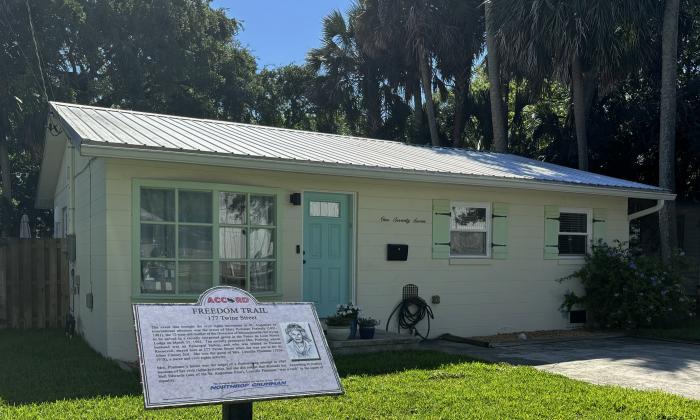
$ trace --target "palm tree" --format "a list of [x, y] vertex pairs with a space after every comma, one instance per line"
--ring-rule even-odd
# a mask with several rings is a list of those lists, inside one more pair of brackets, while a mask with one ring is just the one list
[[[381, 23], [376, 34], [377, 42], [386, 52], [389, 48], [404, 52], [404, 63], [411, 63], [404, 68], [411, 69], [416, 67], [419, 77], [418, 83], [422, 89], [432, 145], [439, 146], [440, 142], [438, 132], [432, 88], [435, 32], [439, 30], [440, 23], [438, 2], [427, 0], [386, 0], [378, 3], [378, 15]], [[421, 100], [418, 91], [413, 90], [414, 106], [417, 113]], [[407, 78], [405, 86], [413, 88], [413, 78]]]
[[489, 84], [489, 92], [491, 112], [491, 117], [493, 128], [493, 149], [497, 152], [505, 152], [507, 148], [506, 125], [501, 88], [500, 87], [500, 76], [499, 53], [495, 37], [494, 23], [492, 13], [492, 0], [487, 0], [484, 2], [485, 18], [486, 40], [488, 54], [487, 61]]
[[[346, 20], [340, 11], [334, 11], [324, 18], [322, 23], [323, 31], [321, 47], [310, 50], [307, 56], [307, 60], [312, 68], [318, 72], [322, 72], [322, 78], [325, 82], [327, 92], [330, 97], [345, 98], [359, 97], [363, 103], [367, 121], [365, 133], [372, 137], [376, 137], [381, 126], [381, 107], [379, 93], [379, 71], [375, 62], [358, 48], [352, 23], [353, 10], [351, 8], [350, 19]], [[351, 104], [346, 104], [346, 108]]]
[[448, 0], [440, 11], [442, 15], [441, 19], [442, 23], [436, 47], [436, 66], [444, 79], [451, 79], [453, 83], [452, 90], [455, 102], [452, 135], [452, 147], [459, 147], [467, 116], [467, 105], [473, 64], [476, 57], [481, 53], [483, 44], [484, 20], [479, 12], [479, 6], [483, 0]]
[[423, 105], [420, 74], [417, 63], [410, 52], [405, 49], [406, 39], [406, 27], [403, 23], [401, 14], [392, 13], [391, 5], [386, 2], [378, 0], [358, 0], [353, 6], [350, 14], [356, 43], [359, 49], [376, 63], [381, 72], [384, 84], [382, 88], [385, 108], [391, 111], [391, 103], [396, 104], [397, 95], [403, 94], [406, 103], [413, 102], [413, 139], [419, 139], [422, 131], [423, 115]]
[[[679, 0], [666, 0], [664, 9], [662, 33], [660, 111], [659, 160], [659, 186], [670, 191], [675, 190], [675, 176], [674, 172], [675, 156], [676, 95], [677, 73], [677, 46], [678, 30]], [[669, 200], [659, 213], [660, 233], [662, 258], [666, 262], [670, 261], [673, 247], [675, 246], [675, 207], [673, 202]]]
[[551, 78], [563, 81], [570, 86], [578, 153], [578, 168], [588, 170], [587, 120], [589, 110], [597, 93], [603, 93], [612, 88], [615, 82], [626, 75], [642, 61], [648, 59], [650, 52], [646, 40], [649, 36], [649, 19], [655, 12], [655, 0], [572, 0], [566, 1], [536, 0], [503, 0], [492, 4], [492, 12], [499, 50], [504, 65], [512, 71], [522, 73], [535, 85]]

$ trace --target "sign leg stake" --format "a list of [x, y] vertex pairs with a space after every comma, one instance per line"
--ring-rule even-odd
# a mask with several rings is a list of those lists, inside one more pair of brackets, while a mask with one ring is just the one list
[[239, 403], [222, 403], [222, 420], [252, 420], [253, 406], [253, 402], [243, 402]]

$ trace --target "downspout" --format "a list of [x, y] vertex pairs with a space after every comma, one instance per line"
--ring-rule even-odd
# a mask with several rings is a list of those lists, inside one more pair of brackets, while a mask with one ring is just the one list
[[68, 213], [69, 211], [68, 220], [68, 226], [66, 226], [66, 234], [75, 234], [75, 162], [75, 147], [70, 140], [68, 145], [70, 152], [70, 157], [68, 171], [69, 183], [68, 181], [69, 196]]
[[629, 222], [636, 219], [658, 212], [665, 205], [665, 200], [661, 199], [657, 199], [657, 204], [649, 208], [630, 214], [627, 217]]
[[[68, 175], [69, 179], [68, 186], [69, 193], [68, 214], [66, 230], [66, 235], [72, 235], [73, 240], [68, 242], [69, 246], [76, 250], [75, 231], [75, 176], [76, 148], [70, 138], [68, 144], [70, 155], [68, 166]], [[68, 317], [66, 321], [66, 332], [71, 338], [76, 330], [79, 315], [79, 304], [76, 306], [76, 295], [79, 290], [79, 286], [76, 280], [76, 262], [69, 257], [68, 268], [69, 266], [70, 294], [70, 304]], [[71, 255], [71, 250], [68, 254]]]

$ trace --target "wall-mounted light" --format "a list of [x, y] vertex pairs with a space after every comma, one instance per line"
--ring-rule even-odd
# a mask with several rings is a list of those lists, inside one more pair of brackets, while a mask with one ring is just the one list
[[291, 204], [296, 206], [301, 205], [301, 193], [293, 193], [291, 194], [290, 195], [290, 202]]

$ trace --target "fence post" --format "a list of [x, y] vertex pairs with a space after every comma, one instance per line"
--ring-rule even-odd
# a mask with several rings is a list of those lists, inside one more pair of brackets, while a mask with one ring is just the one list
[[22, 308], [22, 312], [20, 324], [20, 328], [26, 329], [31, 328], [33, 315], [32, 314], [32, 266], [31, 262], [32, 244], [31, 240], [25, 239], [21, 239], [19, 242], [21, 246], [21, 269], [22, 271], [20, 279], [20, 303]]
[[70, 265], [68, 261], [67, 250], [67, 244], [65, 239], [60, 239], [60, 246], [59, 258], [60, 266], [59, 270], [60, 280], [60, 309], [59, 326], [63, 326], [65, 323], [70, 310], [70, 294], [71, 294], [69, 282], [69, 275]]
[[32, 257], [32, 263], [34, 267], [32, 300], [33, 312], [35, 315], [32, 325], [33, 328], [46, 328], [46, 274], [47, 270], [45, 258], [45, 250], [46, 240], [42, 239], [35, 239], [34, 242]]
[[0, 244], [0, 329], [4, 328], [8, 326], [7, 295], [7, 280], [8, 276], [7, 253], [8, 248], [7, 244]]
[[8, 306], [9, 326], [12, 328], [18, 328], [20, 324], [20, 287], [19, 278], [20, 274], [19, 253], [19, 245], [16, 239], [10, 239], [9, 242], [7, 263], [9, 271], [8, 282], [9, 289], [7, 302]]
[[57, 249], [60, 243], [56, 240], [50, 240], [47, 242], [48, 246], [47, 262], [48, 260], [48, 274], [47, 278], [49, 295], [48, 293], [48, 326], [51, 328], [55, 328], [60, 325], [60, 314], [58, 310], [58, 287], [57, 254]]

